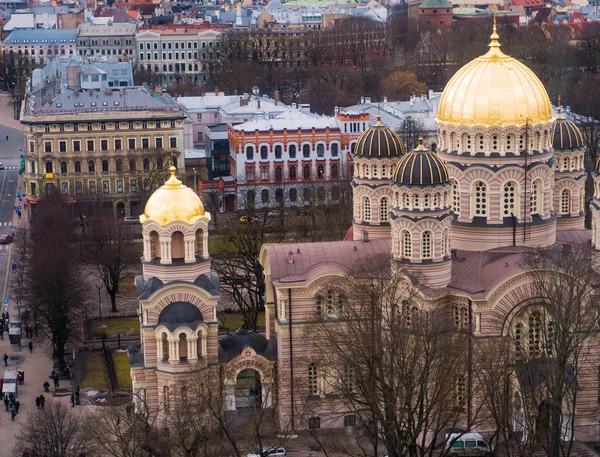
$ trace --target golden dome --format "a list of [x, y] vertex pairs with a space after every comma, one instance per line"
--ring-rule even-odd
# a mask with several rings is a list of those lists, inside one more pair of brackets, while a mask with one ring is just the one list
[[164, 184], [151, 195], [146, 204], [144, 214], [140, 216], [140, 221], [143, 223], [148, 220], [155, 221], [162, 225], [166, 225], [171, 222], [176, 221], [180, 221], [192, 224], [200, 217], [205, 217], [210, 219], [210, 215], [206, 213], [200, 198], [193, 190], [183, 184], [175, 177], [176, 168], [171, 165], [170, 170], [171, 177]]
[[528, 120], [530, 124], [548, 123], [553, 117], [550, 101], [544, 86], [534, 73], [523, 63], [501, 52], [495, 22], [488, 52], [462, 67], [450, 80], [442, 93], [437, 116], [439, 122], [470, 126], [523, 126]]

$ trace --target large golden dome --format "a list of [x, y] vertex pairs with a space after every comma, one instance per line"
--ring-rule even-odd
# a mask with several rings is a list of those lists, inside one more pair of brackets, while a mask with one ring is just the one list
[[529, 68], [517, 60], [501, 52], [495, 23], [488, 50], [486, 54], [475, 59], [460, 69], [451, 79], [446, 86], [441, 97], [437, 117], [439, 122], [470, 126], [500, 126], [517, 126], [550, 122], [553, 117], [549, 98], [543, 84]]
[[149, 220], [155, 221], [162, 225], [166, 225], [171, 222], [176, 221], [186, 222], [192, 224], [200, 217], [205, 217], [210, 219], [210, 215], [206, 213], [200, 198], [193, 190], [181, 183], [175, 176], [175, 167], [171, 166], [170, 169], [171, 176], [165, 183], [151, 195], [146, 204], [144, 214], [139, 217], [142, 223]]

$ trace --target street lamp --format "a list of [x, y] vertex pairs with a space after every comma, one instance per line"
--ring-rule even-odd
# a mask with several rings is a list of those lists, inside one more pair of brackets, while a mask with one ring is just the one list
[[101, 303], [101, 293], [102, 285], [97, 285], [98, 291], [98, 318], [100, 319], [102, 318]]
[[197, 169], [193, 168], [194, 178], [194, 192], [197, 193], [197, 185], [196, 174], [196, 170]]

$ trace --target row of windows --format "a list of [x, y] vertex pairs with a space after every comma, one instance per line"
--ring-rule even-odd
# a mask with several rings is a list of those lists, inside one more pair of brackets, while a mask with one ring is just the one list
[[[37, 127], [36, 131], [52, 132], [77, 131], [86, 131], [140, 129], [144, 130], [156, 128], [175, 128], [181, 125], [180, 121], [170, 120], [172, 121], [139, 121], [117, 122], [105, 122], [69, 124], [44, 124]], [[108, 102], [103, 102], [101, 106], [108, 106]], [[30, 132], [34, 130], [33, 125], [28, 128]], [[92, 102], [91, 107], [96, 106], [95, 102]]]
[[[154, 54], [149, 53], [143, 54], [145, 53], [139, 53], [139, 61], [148, 60], [148, 61], [152, 60], [156, 61], [160, 60], [164, 60], [173, 61], [173, 53], [162, 53], [162, 57], [158, 52], [152, 53]], [[198, 60], [199, 52], [178, 53], [177, 51], [174, 55], [174, 60]], [[201, 55], [202, 60], [207, 60], [207, 53], [202, 52]], [[208, 56], [212, 61], [213, 54], [209, 52]], [[177, 71], [180, 69], [179, 64], [175, 64], [176, 70]], [[188, 69], [190, 71], [192, 71], [192, 64], [189, 64]], [[198, 64], [194, 65], [195, 71], [198, 71]], [[180, 70], [185, 70], [185, 66], [183, 63]], [[216, 53], [216, 58], [220, 58], [220, 53]]]
[[359, 178], [387, 178], [391, 179], [394, 170], [392, 166], [382, 165], [373, 165], [361, 164], [363, 165], [357, 163], [355, 168], [356, 170], [355, 176]]
[[[292, 188], [286, 191], [277, 188], [273, 194], [277, 203], [282, 203], [287, 195], [288, 200], [293, 203], [297, 202], [302, 197], [303, 202], [310, 202], [313, 197], [322, 202], [329, 198], [333, 201], [339, 200], [340, 192], [336, 186], [332, 186], [330, 193], [327, 193], [327, 189], [323, 187], [317, 187], [316, 189], [309, 187], [303, 187], [301, 196], [298, 194], [298, 189]], [[271, 202], [271, 191], [268, 189], [262, 189], [260, 193], [261, 201], [262, 203], [266, 204]], [[246, 192], [246, 197], [248, 204], [253, 205], [256, 201], [256, 191], [252, 189]]]
[[[186, 49], [186, 42], [161, 42], [161, 49]], [[139, 42], [139, 50], [148, 50], [152, 49], [156, 50], [160, 48], [159, 47], [157, 42], [149, 43], [151, 42]], [[207, 42], [202, 40], [200, 47], [203, 49], [208, 48], [220, 48], [220, 42], [218, 41], [213, 42], [211, 41]], [[187, 41], [187, 49], [198, 49], [198, 41]]]
[[[89, 194], [97, 194], [97, 185], [101, 186], [100, 193], [107, 194], [111, 194], [111, 186], [112, 188], [112, 192], [121, 193], [129, 192], [134, 193], [138, 193], [138, 181], [135, 179], [129, 179], [129, 183], [127, 180], [117, 179], [112, 185], [110, 180], [105, 180], [96, 182], [96, 180], [88, 181], [86, 186], [80, 181], [68, 183], [69, 182], [64, 182], [60, 183], [60, 190], [63, 195], [83, 195], [85, 186], [86, 190]], [[54, 183], [47, 183], [46, 188], [48, 193], [54, 191]], [[146, 192], [150, 192], [150, 181], [145, 181], [144, 186]], [[36, 195], [36, 190], [35, 183], [31, 183], [32, 187], [31, 195]]]
[[[83, 142], [86, 152], [93, 152], [97, 150], [102, 151], [109, 151], [109, 139], [99, 139], [99, 149], [96, 149], [96, 140], [88, 139]], [[127, 141], [127, 150], [137, 150], [139, 145], [143, 149], [150, 149], [151, 145], [150, 138], [142, 138], [139, 144], [136, 138], [129, 138]], [[82, 152], [82, 140], [71, 140], [71, 152]], [[120, 138], [113, 140], [113, 151], [119, 151], [123, 150], [123, 140]], [[67, 140], [58, 140], [58, 152], [62, 153], [66, 153], [68, 144]], [[44, 141], [43, 146], [44, 153], [53, 153], [53, 141]], [[159, 150], [163, 148], [163, 137], [155, 137], [153, 147]], [[177, 148], [177, 137], [169, 137], [169, 148]], [[35, 142], [29, 142], [29, 153], [35, 153]]]
[[[492, 135], [488, 136], [483, 134], [471, 135], [464, 133], [458, 136], [455, 132], [451, 132], [448, 136], [447, 131], [443, 131], [439, 137], [440, 143], [440, 148], [461, 153], [467, 152], [472, 153], [513, 153], [516, 151], [524, 151], [526, 147], [526, 135], [522, 134], [518, 135], [510, 134], [503, 138], [498, 135]], [[529, 141], [529, 148], [535, 150], [548, 149], [550, 144], [550, 133], [547, 129], [543, 134], [536, 132], [532, 135]]]
[[[283, 145], [276, 145], [272, 148], [266, 145], [262, 145], [260, 148], [260, 160], [269, 160], [269, 154], [273, 153], [276, 159], [283, 159]], [[302, 145], [302, 156], [305, 158], [310, 158], [312, 153], [316, 150], [318, 157], [324, 157], [325, 153], [325, 143], [318, 143], [314, 149], [311, 144], [306, 144]], [[297, 146], [294, 144], [290, 144], [287, 151], [289, 159], [297, 158]], [[330, 144], [329, 149], [332, 157], [337, 157], [339, 153], [339, 145], [336, 141]], [[254, 160], [255, 150], [254, 146], [248, 145], [250, 146], [246, 146], [246, 160]]]
[[448, 192], [444, 191], [445, 192], [438, 192], [431, 194], [426, 193], [424, 194], [415, 194], [411, 196], [406, 193], [401, 194], [398, 192], [395, 193], [395, 206], [396, 206], [402, 209], [440, 209], [448, 207]]
[[526, 355], [532, 357], [539, 356], [543, 354], [552, 355], [553, 351], [554, 329], [554, 325], [553, 321], [545, 319], [540, 310], [535, 310], [524, 316], [522, 316], [520, 321], [515, 323], [514, 328], [514, 349], [516, 358], [520, 358]]
[[[295, 164], [288, 167], [287, 176], [284, 176], [284, 167], [280, 166], [274, 166], [274, 177], [271, 176], [269, 166], [261, 166], [259, 170], [260, 173], [258, 181], [256, 174], [256, 169], [253, 167], [246, 167], [246, 182], [253, 182], [257, 181], [264, 182], [268, 182], [273, 181], [278, 183], [283, 182], [286, 177], [288, 181], [299, 181], [298, 168]], [[313, 175], [313, 166], [308, 164], [302, 166], [302, 180], [307, 181], [312, 179]], [[335, 180], [339, 178], [339, 164], [331, 164], [329, 168], [329, 179]], [[316, 179], [327, 179], [326, 171], [326, 167], [323, 163], [316, 166]]]
[[582, 170], [584, 167], [584, 157], [582, 153], [580, 156], [575, 156], [569, 157], [565, 156], [561, 159], [557, 160], [555, 164], [555, 168], [560, 171], [571, 171]]
[[[426, 230], [421, 233], [420, 239], [421, 245], [420, 260], [432, 259], [434, 254], [434, 235], [430, 230]], [[407, 230], [403, 230], [400, 232], [399, 243], [400, 241], [399, 251], [402, 258], [411, 259], [415, 258], [413, 251], [412, 233]], [[442, 233], [441, 244], [441, 250], [442, 256], [446, 257], [450, 255], [450, 248], [449, 229], [445, 228]]]
[[[60, 161], [60, 173], [62, 174], [71, 172], [78, 173], [82, 173], [82, 161], [74, 161], [72, 170], [70, 170], [66, 161]], [[105, 172], [113, 171], [120, 172], [124, 171], [124, 167], [123, 160], [117, 159], [115, 162], [115, 170], [109, 170], [109, 160], [102, 160], [100, 171]], [[142, 161], [142, 171], [151, 171], [151, 163], [149, 158], [144, 158]], [[96, 161], [90, 159], [87, 163], [87, 172], [96, 172]], [[54, 166], [52, 161], [47, 161], [45, 164], [45, 173], [54, 173]], [[136, 171], [138, 166], [136, 159], [131, 158], [128, 163], [130, 171]], [[163, 169], [164, 165], [163, 158], [159, 157], [155, 162], [157, 170]], [[31, 161], [32, 173], [35, 173], [35, 162]]]

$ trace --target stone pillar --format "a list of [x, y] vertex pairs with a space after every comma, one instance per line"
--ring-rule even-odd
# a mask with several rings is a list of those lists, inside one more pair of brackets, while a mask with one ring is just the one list
[[160, 262], [162, 264], [172, 264], [171, 251], [171, 241], [169, 237], [159, 237], [161, 257]]
[[191, 360], [196, 360], [198, 359], [197, 346], [197, 342], [198, 338], [194, 338], [189, 338], [188, 341], [188, 359]]
[[204, 231], [203, 230], [202, 243], [203, 243], [202, 256], [205, 260], [206, 259], [209, 257], [208, 248], [208, 230]]
[[226, 388], [226, 409], [229, 410], [234, 410], [236, 409], [235, 402], [235, 385], [231, 384], [233, 385], [227, 385]]
[[271, 383], [264, 383], [264, 381], [261, 385], [262, 392], [262, 406], [265, 408], [270, 408], [272, 405], [272, 394]]
[[186, 235], [184, 238], [185, 248], [185, 260], [184, 258], [185, 263], [191, 263], [195, 262], [195, 251], [194, 247], [195, 241], [195, 235], [189, 236]]
[[157, 359], [161, 361], [164, 356], [163, 351], [162, 338], [156, 338], [157, 350]]
[[144, 237], [143, 241], [144, 245], [144, 261], [148, 262], [152, 260], [151, 257], [151, 243], [149, 238], [148, 237]]
[[170, 338], [168, 339], [170, 351], [169, 352], [169, 362], [178, 362], [179, 360], [179, 351], [178, 346], [179, 340]]

